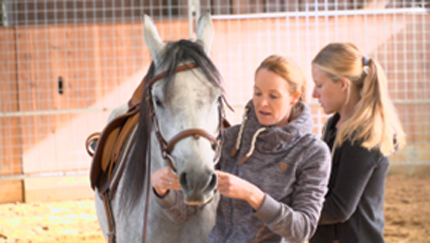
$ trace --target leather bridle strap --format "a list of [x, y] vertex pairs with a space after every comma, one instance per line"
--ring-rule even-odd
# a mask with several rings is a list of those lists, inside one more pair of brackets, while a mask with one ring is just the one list
[[[148, 87], [152, 87], [153, 84], [165, 76], [166, 76], [168, 71], [166, 71], [157, 75], [147, 82], [146, 85]], [[178, 66], [176, 69], [176, 73], [179, 72], [184, 71], [198, 67], [199, 66], [195, 63], [191, 63], [186, 65]]]
[[177, 142], [181, 140], [190, 136], [193, 136], [197, 140], [200, 136], [204, 137], [210, 141], [214, 150], [217, 148], [218, 140], [213, 136], [206, 131], [201, 129], [189, 129], [184, 131], [183, 131], [178, 134], [171, 139], [168, 143], [166, 147], [166, 152], [169, 153], [172, 151]]
[[208, 139], [212, 146], [213, 150], [217, 151], [218, 156], [218, 152], [220, 144], [218, 140], [213, 136], [206, 131], [201, 129], [190, 129], [183, 131], [174, 136], [165, 146], [162, 146], [160, 142], [161, 147], [162, 155], [165, 160], [168, 164], [171, 170], [175, 173], [177, 173], [177, 169], [170, 154], [177, 142], [188, 137], [195, 137], [193, 138], [198, 139], [201, 137]]

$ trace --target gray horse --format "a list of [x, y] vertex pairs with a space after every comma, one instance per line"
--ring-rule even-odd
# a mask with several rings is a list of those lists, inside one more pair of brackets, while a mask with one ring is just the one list
[[[213, 166], [220, 148], [222, 101], [223, 92], [218, 71], [208, 57], [209, 51], [213, 37], [213, 27], [209, 12], [205, 12], [199, 20], [196, 28], [197, 41], [181, 40], [175, 42], [163, 43], [153, 22], [148, 16], [144, 16], [144, 39], [150, 51], [153, 61], [146, 77], [146, 84], [141, 104], [139, 121], [128, 141], [131, 146], [130, 152], [126, 158], [123, 173], [119, 175], [119, 183], [113, 198], [110, 202], [115, 222], [116, 242], [142, 242], [144, 223], [144, 215], [147, 192], [149, 192], [148, 210], [146, 226], [146, 242], [205, 242], [208, 235], [214, 224], [217, 203], [219, 196], [216, 192], [217, 177]], [[175, 222], [168, 218], [156, 201], [156, 196], [150, 188], [150, 174], [167, 165], [166, 158], [170, 162], [180, 179], [183, 201], [193, 207], [200, 211], [185, 222]], [[96, 190], [95, 203], [99, 222], [104, 236], [108, 239], [108, 224], [103, 201]], [[167, 142], [179, 134], [183, 134], [185, 130], [186, 134], [166, 151], [160, 150], [160, 137]], [[110, 119], [126, 111], [125, 105], [112, 112]], [[194, 65], [193, 68], [178, 71], [178, 66]], [[201, 134], [187, 134], [198, 129]]]

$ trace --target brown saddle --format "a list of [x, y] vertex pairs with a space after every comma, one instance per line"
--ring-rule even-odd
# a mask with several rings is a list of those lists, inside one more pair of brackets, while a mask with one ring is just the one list
[[117, 117], [108, 123], [101, 133], [99, 132], [94, 133], [89, 136], [86, 141], [86, 148], [89, 155], [93, 157], [91, 166], [90, 177], [91, 186], [93, 190], [97, 188], [100, 194], [105, 192], [111, 185], [111, 180], [119, 158], [126, 142], [130, 136], [139, 119], [140, 103], [142, 99], [144, 86], [144, 79], [137, 88], [128, 103], [128, 112]]

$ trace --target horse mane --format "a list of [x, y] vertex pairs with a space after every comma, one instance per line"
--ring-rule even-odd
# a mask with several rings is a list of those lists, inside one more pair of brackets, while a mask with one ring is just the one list
[[[138, 202], [144, 192], [145, 182], [146, 175], [150, 184], [151, 173], [148, 169], [151, 157], [151, 139], [152, 123], [148, 105], [145, 99], [149, 87], [145, 84], [145, 88], [143, 92], [140, 108], [140, 113], [136, 135], [134, 136], [133, 147], [129, 155], [126, 168], [122, 179], [125, 180], [124, 192], [121, 196], [120, 201], [124, 211], [131, 210]], [[221, 75], [213, 63], [206, 54], [202, 46], [199, 42], [193, 42], [189, 40], [179, 40], [179, 41], [167, 43], [166, 47], [162, 55], [160, 65], [166, 71], [165, 82], [170, 82], [174, 79], [176, 72], [176, 68], [185, 63], [196, 63], [208, 81], [223, 91], [221, 80]], [[161, 70], [156, 70], [157, 68], [153, 61], [145, 77], [145, 83], [153, 78], [156, 74], [161, 73]], [[150, 189], [149, 185], [146, 185], [148, 190]]]

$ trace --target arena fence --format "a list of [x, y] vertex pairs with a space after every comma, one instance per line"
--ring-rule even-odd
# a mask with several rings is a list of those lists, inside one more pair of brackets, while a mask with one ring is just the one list
[[211, 56], [223, 76], [228, 99], [236, 111], [227, 113], [232, 124], [240, 123], [243, 107], [251, 97], [254, 70], [262, 59], [274, 53], [292, 57], [304, 68], [308, 78], [308, 98], [315, 120], [314, 132], [319, 134], [327, 118], [310, 95], [313, 85], [310, 74], [310, 62], [319, 49], [333, 41], [354, 43], [369, 56], [378, 60], [387, 72], [389, 90], [407, 134], [407, 147], [390, 158], [392, 171], [400, 170], [407, 173], [420, 173], [430, 166], [430, 52], [430, 1], [389, 1], [329, 0], [321, 1], [299, 0], [294, 1], [270, 0], [191, 1], [157, 0], [128, 1], [96, 0], [77, 1], [65, 0], [0, 0], [0, 202], [50, 200], [92, 196], [88, 183], [88, 173], [91, 161], [84, 148], [84, 141], [89, 134], [102, 129], [111, 110], [126, 102], [146, 72], [151, 60], [142, 37], [142, 14], [148, 14], [153, 18], [163, 39], [167, 41], [193, 37], [195, 21], [202, 11], [211, 10], [216, 33]]

